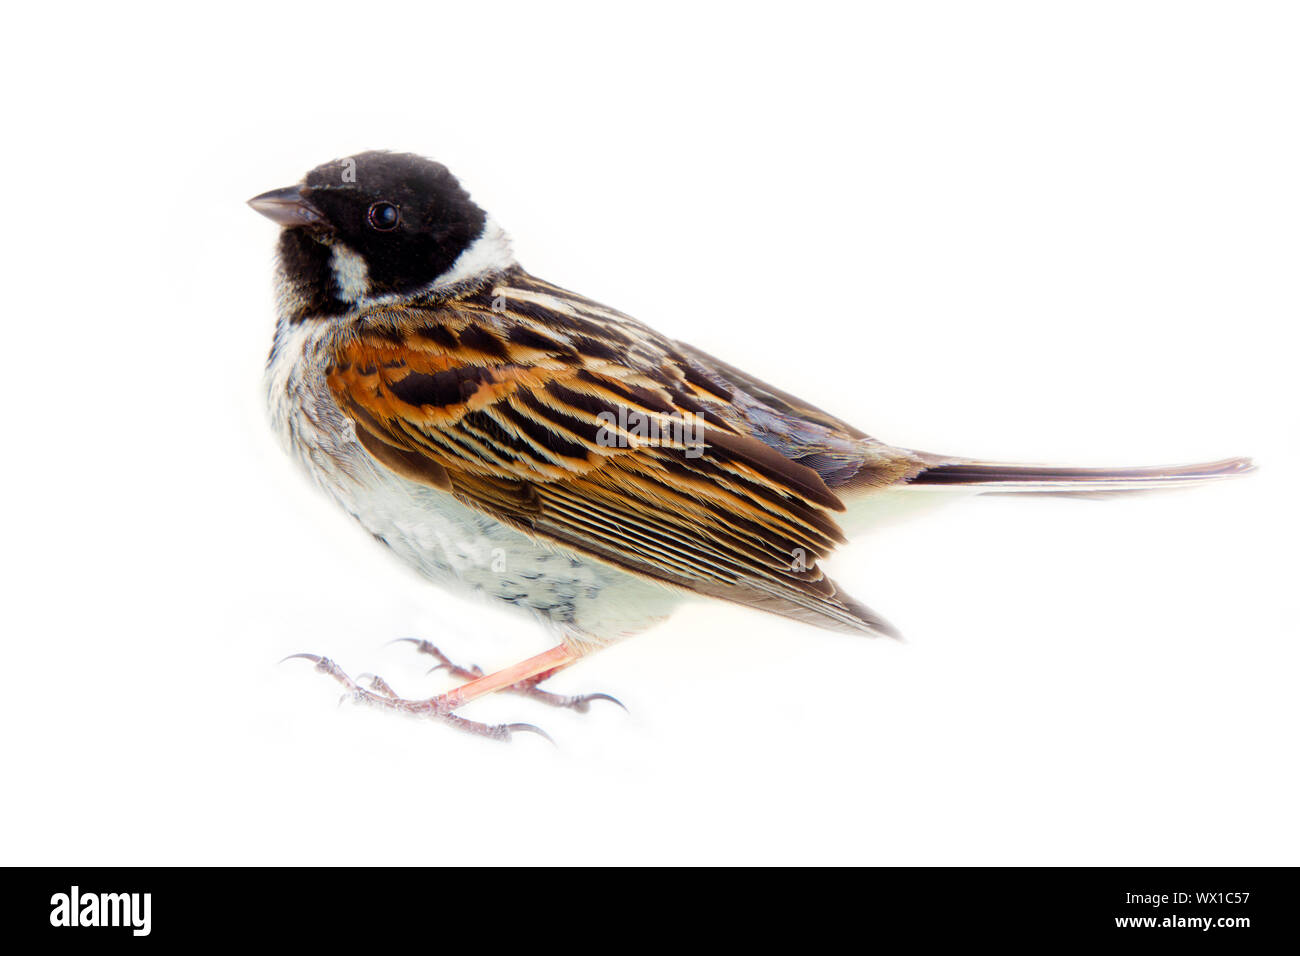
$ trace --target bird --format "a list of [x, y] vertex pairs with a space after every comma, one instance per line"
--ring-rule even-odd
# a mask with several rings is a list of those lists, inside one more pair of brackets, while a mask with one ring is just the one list
[[686, 600], [709, 597], [835, 631], [898, 637], [896, 628], [825, 575], [824, 560], [847, 540], [849, 518], [888, 498], [1010, 493], [1096, 497], [1222, 481], [1254, 470], [1248, 457], [1169, 467], [1083, 468], [1008, 463], [921, 452], [880, 442], [844, 420], [632, 317], [527, 272], [516, 260], [507, 235], [442, 164], [415, 154], [379, 150], [319, 164], [295, 185], [262, 193], [247, 203], [280, 227], [275, 259], [276, 323], [264, 381], [271, 423], [286, 449], [321, 489], [394, 554], [436, 584], [511, 606], [541, 622], [557, 643], [544, 652], [492, 673], [457, 665], [428, 640], [409, 639], [461, 683], [429, 698], [402, 698], [381, 677], [353, 678], [325, 655], [299, 654], [361, 701], [502, 740], [541, 729], [529, 723], [487, 724], [460, 715], [466, 703], [500, 690], [581, 711], [609, 694], [560, 695], [539, 685], [587, 655], [666, 620]]

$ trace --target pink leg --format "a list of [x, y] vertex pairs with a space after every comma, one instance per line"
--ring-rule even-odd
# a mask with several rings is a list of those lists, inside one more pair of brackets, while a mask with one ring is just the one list
[[[615, 697], [602, 693], [592, 693], [577, 695], [565, 695], [552, 692], [536, 686], [578, 659], [574, 657], [568, 662], [545, 671], [518, 683], [501, 689], [506, 692], [521, 695], [551, 706], [569, 709], [586, 714], [592, 701], [603, 700], [613, 703], [626, 711], [626, 707]], [[445, 670], [452, 675], [468, 682], [485, 676], [482, 670], [475, 666], [465, 667], [454, 663], [430, 641], [403, 637], [400, 642], [413, 644], [418, 652], [435, 658], [439, 663], [433, 670]]]

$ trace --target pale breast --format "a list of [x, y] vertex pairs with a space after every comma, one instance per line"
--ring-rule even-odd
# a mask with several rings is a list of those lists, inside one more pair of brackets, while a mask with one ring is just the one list
[[287, 451], [304, 466], [316, 484], [397, 555], [436, 583], [507, 603], [557, 627], [572, 644], [598, 646], [638, 632], [665, 618], [684, 597], [679, 592], [529, 537], [487, 515], [467, 507], [450, 494], [403, 478], [375, 462], [356, 439], [353, 424], [339, 409], [323, 377], [333, 329], [327, 321], [309, 321], [292, 324], [282, 321], [277, 330], [265, 377], [271, 421]]

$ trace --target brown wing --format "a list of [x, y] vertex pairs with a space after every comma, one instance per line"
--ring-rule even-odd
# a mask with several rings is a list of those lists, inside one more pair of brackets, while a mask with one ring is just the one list
[[371, 311], [358, 320], [351, 334], [342, 337], [327, 380], [341, 407], [356, 423], [358, 438], [376, 460], [405, 477], [449, 491], [464, 502], [528, 533], [655, 580], [839, 630], [893, 632], [888, 624], [839, 591], [817, 565], [844, 538], [830, 514], [844, 507], [815, 470], [791, 461], [709, 410], [728, 397], [673, 356], [673, 346], [626, 317], [516, 272], [476, 296]]

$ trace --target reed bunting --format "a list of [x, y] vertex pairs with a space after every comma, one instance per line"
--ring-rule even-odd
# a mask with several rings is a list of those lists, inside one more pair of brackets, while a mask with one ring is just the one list
[[537, 685], [583, 656], [661, 621], [686, 599], [700, 594], [842, 632], [894, 635], [893, 627], [823, 574], [822, 560], [846, 540], [841, 525], [847, 511], [890, 495], [917, 496], [948, 492], [1104, 495], [1221, 480], [1252, 469], [1246, 458], [1175, 467], [1094, 469], [1008, 464], [919, 452], [882, 443], [827, 412], [611, 308], [528, 274], [514, 259], [507, 236], [441, 164], [410, 154], [369, 152], [317, 166], [297, 185], [258, 195], [249, 205], [281, 226], [278, 250], [278, 318], [266, 376], [272, 422], [287, 448], [324, 490], [391, 551], [437, 583], [485, 595], [534, 616], [557, 637], [554, 648], [492, 675], [455, 665], [426, 641], [415, 644], [465, 683], [425, 701], [401, 698], [379, 677], [362, 686], [327, 658], [302, 654], [365, 701], [503, 739], [531, 724], [480, 724], [457, 715], [464, 703], [506, 689], [579, 710], [607, 695], [560, 696]]

